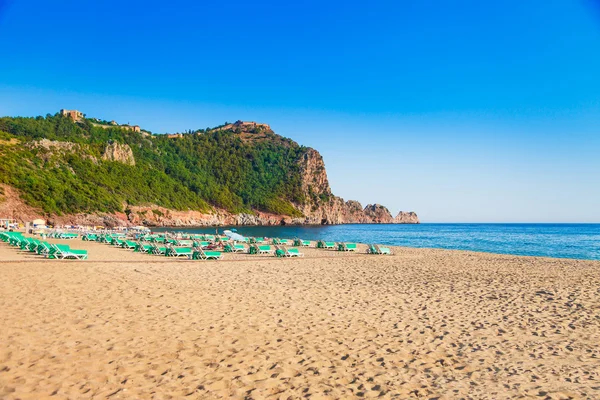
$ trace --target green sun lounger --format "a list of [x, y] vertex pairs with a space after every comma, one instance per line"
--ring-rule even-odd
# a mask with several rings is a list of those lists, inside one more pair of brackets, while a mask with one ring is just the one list
[[392, 254], [391, 249], [377, 245], [373, 244], [371, 244], [367, 249], [367, 253], [370, 254], [376, 254], [383, 255], [387, 254], [388, 255]]
[[287, 257], [303, 257], [304, 255], [304, 254], [300, 252], [298, 248], [293, 248], [284, 248], [285, 253]]
[[87, 234], [82, 237], [83, 242], [84, 241], [96, 241], [98, 237], [98, 235], [90, 233]]
[[222, 253], [219, 251], [206, 251], [200, 248], [196, 248], [193, 252], [191, 258], [193, 260], [210, 260], [208, 259], [218, 260], [222, 258]]
[[26, 250], [29, 243], [30, 239], [26, 237], [24, 237], [17, 242], [15, 247], [19, 247], [22, 250]]
[[188, 247], [167, 247], [166, 251], [165, 252], [165, 256], [170, 257], [185, 257], [189, 258], [191, 257], [193, 253], [193, 249]]
[[328, 249], [333, 249], [336, 247], [335, 242], [328, 242], [321, 240], [317, 242], [317, 248]]
[[224, 246], [224, 251], [227, 252], [237, 253], [238, 252], [243, 252], [247, 250], [243, 244], [229, 244], [229, 243]]
[[37, 247], [41, 242], [40, 240], [36, 239], [30, 239], [29, 243], [26, 248], [29, 252], [35, 252], [37, 248]]
[[23, 236], [24, 235], [20, 232], [16, 232], [12, 231], [14, 232], [4, 232], [3, 234], [5, 237], [4, 241], [6, 242], [10, 242], [10, 239], [15, 238], [22, 238]]
[[137, 245], [138, 244], [134, 241], [129, 240], [125, 240], [121, 243], [120, 247], [127, 249], [135, 249], [135, 248]]
[[296, 246], [304, 247], [308, 247], [311, 245], [311, 241], [307, 240], [303, 240], [298, 238], [297, 237], [294, 241], [293, 245]]
[[288, 248], [276, 246], [275, 255], [277, 257], [300, 257], [304, 255], [305, 254], [298, 252], [300, 251], [296, 248]]
[[40, 241], [32, 238], [23, 237], [22, 239], [17, 245], [21, 250], [26, 251], [33, 251], [39, 242]]
[[148, 244], [137, 243], [135, 249], [134, 247], [134, 252], [147, 253], [151, 253], [153, 246]]
[[31, 247], [36, 244], [35, 243], [34, 239], [25, 237], [19, 242], [18, 246], [21, 250], [25, 251], [29, 251], [30, 247]]
[[21, 242], [26, 239], [25, 238], [21, 233], [16, 232], [12, 235], [9, 235], [8, 243], [12, 246], [16, 247], [20, 247]]
[[161, 246], [157, 246], [155, 243], [151, 248], [151, 249], [150, 253], [156, 255], [165, 255], [167, 248], [168, 247]]
[[343, 243], [343, 242], [338, 244], [338, 251], [353, 251], [353, 252], [358, 250], [358, 247], [356, 243]]
[[79, 235], [75, 233], [59, 233], [57, 236], [58, 238], [63, 239], [74, 239], [78, 237]]
[[44, 256], [49, 253], [51, 249], [51, 245], [47, 242], [40, 242], [40, 243], [36, 248], [36, 253], [39, 255], [44, 255]]
[[226, 236], [216, 236], [214, 240], [215, 243], [224, 243], [229, 242], [230, 238]]
[[50, 259], [74, 259], [85, 260], [88, 256], [88, 252], [85, 250], [70, 249], [69, 245], [55, 244], [50, 244], [50, 250], [46, 257]]
[[270, 245], [257, 245], [255, 244], [250, 246], [249, 250], [249, 254], [269, 254], [273, 253], [274, 250], [272, 249]]

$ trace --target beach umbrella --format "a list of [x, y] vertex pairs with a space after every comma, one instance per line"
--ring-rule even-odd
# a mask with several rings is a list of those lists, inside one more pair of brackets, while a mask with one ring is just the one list
[[224, 233], [226, 236], [235, 241], [244, 241], [245, 239], [243, 236], [230, 230], [225, 230]]

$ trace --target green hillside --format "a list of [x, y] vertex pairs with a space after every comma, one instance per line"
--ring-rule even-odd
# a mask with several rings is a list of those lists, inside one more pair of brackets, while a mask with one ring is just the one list
[[[290, 203], [304, 203], [297, 161], [306, 152], [306, 148], [273, 133], [270, 129], [259, 126], [249, 129], [234, 126], [226, 129], [199, 130], [174, 138], [117, 128], [105, 128], [94, 126], [89, 118], [75, 124], [70, 118], [58, 114], [34, 118], [8, 117], [0, 118], [0, 182], [16, 187], [27, 204], [41, 208], [49, 214], [61, 214], [126, 211], [128, 205], [156, 205], [179, 210], [209, 210], [213, 205], [235, 213], [259, 210], [294, 216], [301, 214]], [[103, 160], [102, 156], [108, 143], [129, 144], [135, 159], [135, 165]], [[52, 143], [47, 140], [69, 143]]]

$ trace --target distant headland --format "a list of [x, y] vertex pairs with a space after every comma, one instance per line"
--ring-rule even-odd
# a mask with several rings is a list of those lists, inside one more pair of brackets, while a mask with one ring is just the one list
[[345, 201], [331, 192], [323, 158], [317, 150], [302, 146], [273, 132], [268, 124], [239, 121], [216, 127], [169, 134], [154, 134], [135, 125], [125, 124], [88, 117], [80, 111], [63, 109], [58, 113], [33, 118], [17, 117], [1, 117], [0, 123], [0, 216], [26, 220], [43, 217], [59, 224], [177, 226], [255, 225], [378, 223], [420, 223], [416, 213], [401, 211], [394, 217], [384, 205], [370, 204], [364, 207], [357, 201]]

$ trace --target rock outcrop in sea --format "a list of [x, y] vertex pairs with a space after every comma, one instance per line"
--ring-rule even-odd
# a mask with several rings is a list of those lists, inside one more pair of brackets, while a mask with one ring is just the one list
[[408, 212], [400, 211], [395, 218], [394, 217], [393, 223], [400, 224], [416, 224], [420, 223], [419, 219], [416, 213], [414, 212]]

